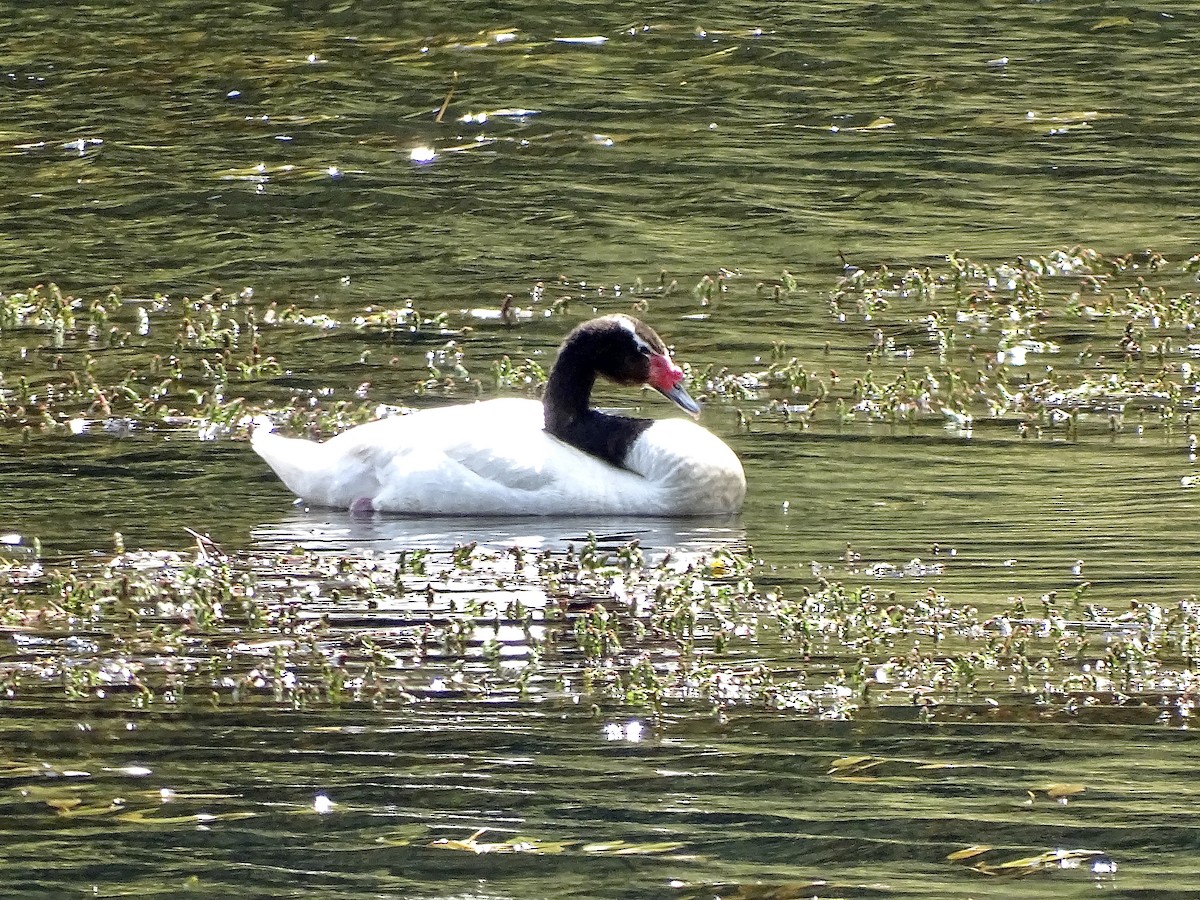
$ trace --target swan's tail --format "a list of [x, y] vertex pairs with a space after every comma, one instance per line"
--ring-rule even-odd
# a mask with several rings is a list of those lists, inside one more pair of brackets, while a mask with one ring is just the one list
[[289, 489], [302, 498], [314, 502], [327, 504], [330, 499], [326, 497], [329, 468], [328, 455], [323, 444], [304, 439], [287, 438], [273, 432], [271, 423], [259, 421], [251, 435], [251, 445]]

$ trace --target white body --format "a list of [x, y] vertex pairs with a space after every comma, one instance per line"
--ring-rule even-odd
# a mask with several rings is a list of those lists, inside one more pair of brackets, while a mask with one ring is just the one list
[[254, 448], [293, 492], [311, 504], [346, 509], [368, 500], [375, 511], [433, 515], [602, 515], [679, 516], [734, 513], [740, 509], [745, 493], [745, 478], [739, 459], [727, 445], [701, 426], [684, 419], [658, 420], [639, 437], [626, 457], [626, 468], [618, 468], [569, 445], [543, 431], [543, 404], [528, 399], [496, 399], [382, 419], [352, 428], [323, 443], [282, 437], [260, 426], [252, 438]]

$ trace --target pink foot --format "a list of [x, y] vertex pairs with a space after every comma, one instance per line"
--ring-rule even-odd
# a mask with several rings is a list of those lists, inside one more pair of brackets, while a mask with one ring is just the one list
[[353, 501], [349, 508], [350, 515], [357, 517], [368, 517], [374, 514], [375, 510], [371, 498], [367, 497], [360, 497]]

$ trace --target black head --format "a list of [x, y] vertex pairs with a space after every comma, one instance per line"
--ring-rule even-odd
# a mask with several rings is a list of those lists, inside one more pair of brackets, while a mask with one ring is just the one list
[[578, 326], [564, 339], [563, 354], [572, 347], [572, 355], [578, 354], [580, 361], [591, 366], [596, 373], [620, 385], [635, 386], [650, 385], [691, 415], [698, 415], [700, 408], [683, 387], [683, 372], [672, 359], [662, 339], [646, 324], [631, 316], [619, 314], [593, 319]]

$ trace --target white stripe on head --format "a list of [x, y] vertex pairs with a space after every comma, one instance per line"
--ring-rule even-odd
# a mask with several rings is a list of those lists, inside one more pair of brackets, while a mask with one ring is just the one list
[[655, 350], [637, 331], [636, 323], [633, 319], [627, 316], [618, 314], [615, 317], [619, 325], [629, 332], [639, 350], [649, 355], [659, 355], [660, 351]]

